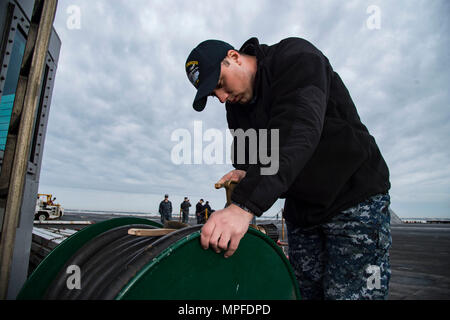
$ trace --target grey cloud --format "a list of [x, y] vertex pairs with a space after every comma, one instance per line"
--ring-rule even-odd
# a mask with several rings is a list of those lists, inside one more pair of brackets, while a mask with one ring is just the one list
[[[431, 215], [435, 207], [441, 215], [446, 215], [443, 208], [450, 207], [449, 129], [449, 42], [448, 1], [313, 1], [200, 1], [190, 2], [168, 1], [67, 1], [61, 0], [54, 25], [63, 42], [54, 91], [40, 182], [47, 186], [72, 187], [82, 194], [86, 188], [114, 192], [129, 192], [144, 197], [148, 193], [174, 193], [218, 197], [211, 185], [228, 170], [232, 169], [230, 165], [175, 165], [170, 160], [170, 152], [175, 143], [170, 140], [171, 133], [178, 128], [186, 128], [192, 133], [194, 119], [203, 121], [205, 131], [209, 128], [227, 129], [224, 106], [211, 98], [204, 112], [195, 112], [191, 106], [195, 90], [187, 80], [184, 71], [185, 60], [191, 49], [201, 41], [212, 38], [228, 41], [237, 48], [250, 37], [257, 36], [262, 43], [273, 44], [288, 36], [304, 37], [322, 50], [348, 87], [362, 119], [376, 139], [390, 167], [392, 187], [393, 208], [399, 215], [408, 216], [414, 209], [409, 202], [416, 201], [421, 209], [425, 203], [436, 203], [429, 208]], [[65, 10], [70, 5], [79, 5], [81, 9], [81, 30], [71, 30], [66, 27], [67, 14]], [[378, 5], [381, 11], [381, 30], [370, 30], [366, 28], [367, 6]]]

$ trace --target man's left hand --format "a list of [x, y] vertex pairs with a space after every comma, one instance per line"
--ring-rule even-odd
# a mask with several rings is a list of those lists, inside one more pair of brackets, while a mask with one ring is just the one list
[[233, 204], [224, 209], [216, 211], [210, 217], [202, 228], [201, 235], [201, 244], [204, 249], [208, 249], [209, 246], [219, 254], [222, 250], [226, 250], [224, 257], [227, 258], [233, 255], [238, 247], [240, 241], [247, 231], [250, 223], [254, 216], [254, 215]]

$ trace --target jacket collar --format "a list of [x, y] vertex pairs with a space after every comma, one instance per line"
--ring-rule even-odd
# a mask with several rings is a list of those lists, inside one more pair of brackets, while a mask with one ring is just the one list
[[261, 68], [265, 55], [261, 48], [259, 41], [256, 37], [252, 37], [245, 42], [241, 47], [239, 51], [249, 55], [256, 56], [257, 62], [257, 71], [255, 77], [254, 90], [253, 99], [248, 104], [253, 104], [257, 100], [258, 94], [258, 90], [260, 82], [261, 74]]
[[249, 55], [257, 56], [258, 62], [264, 58], [264, 54], [262, 50], [261, 49], [259, 41], [256, 37], [253, 37], [249, 39], [244, 43], [239, 51]]

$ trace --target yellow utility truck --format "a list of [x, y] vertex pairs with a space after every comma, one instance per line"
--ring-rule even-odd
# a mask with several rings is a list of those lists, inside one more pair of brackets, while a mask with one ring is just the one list
[[63, 207], [59, 204], [54, 202], [57, 198], [52, 198], [52, 194], [38, 194], [37, 199], [36, 206], [35, 215], [34, 219], [41, 221], [59, 219], [64, 215], [64, 211]]

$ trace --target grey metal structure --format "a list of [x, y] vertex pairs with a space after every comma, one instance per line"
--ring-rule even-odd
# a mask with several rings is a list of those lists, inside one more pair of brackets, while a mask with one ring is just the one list
[[[35, 207], [38, 190], [42, 159], [53, 87], [61, 44], [61, 41], [53, 28], [46, 58], [46, 63], [40, 89], [40, 95], [35, 116], [33, 137], [27, 169], [22, 206], [16, 231], [13, 257], [7, 299], [14, 299], [17, 295], [27, 277]], [[0, 0], [0, 32], [1, 36], [0, 51], [0, 167], [3, 163], [5, 143], [9, 125], [9, 120], [22, 61], [23, 51], [27, 37], [35, 0]], [[0, 231], [3, 224], [4, 212], [0, 212]]]

